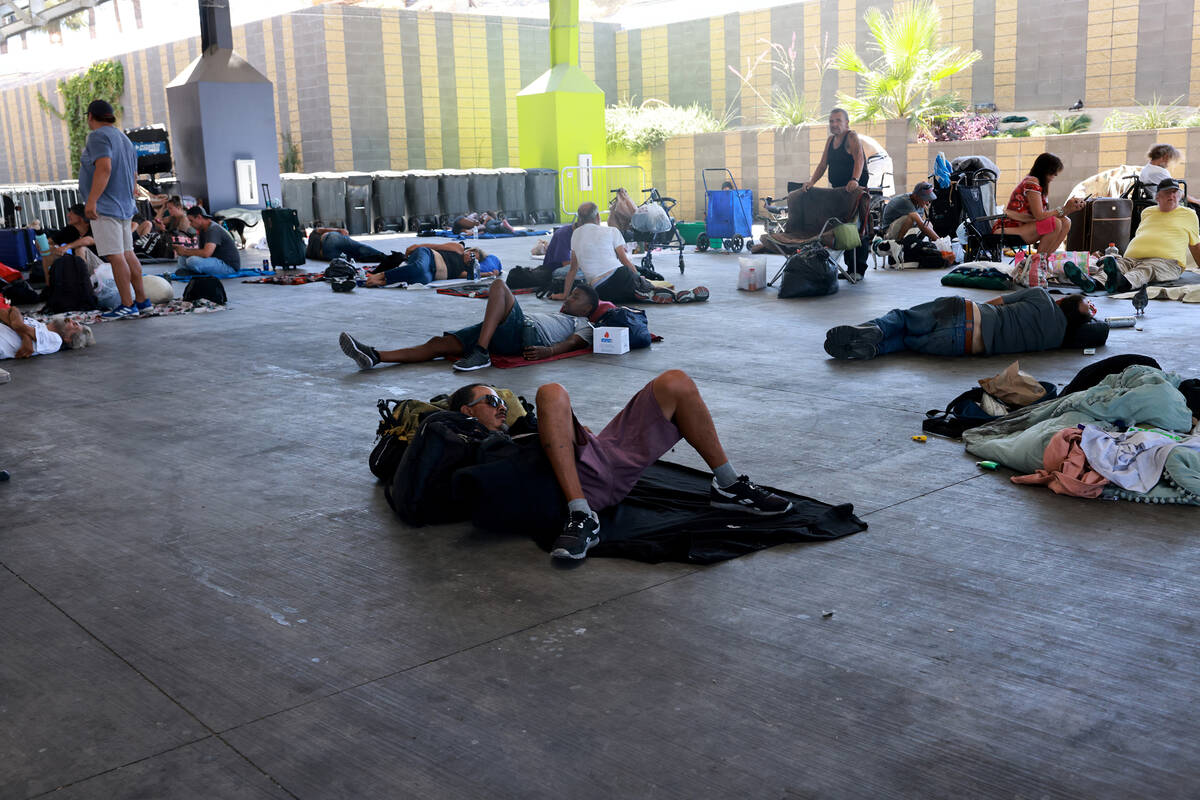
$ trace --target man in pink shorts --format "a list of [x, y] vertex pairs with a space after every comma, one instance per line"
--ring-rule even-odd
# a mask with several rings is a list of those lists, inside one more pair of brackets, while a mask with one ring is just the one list
[[[733, 469], [722, 447], [708, 409], [692, 379], [681, 370], [670, 370], [659, 375], [640, 390], [597, 436], [580, 424], [573, 414], [567, 389], [556, 383], [540, 386], [536, 396], [539, 435], [543, 449], [568, 503], [568, 517], [561, 535], [555, 540], [551, 553], [554, 558], [581, 559], [601, 540], [597, 511], [619, 503], [631, 490], [646, 469], [682, 439], [692, 445], [714, 472], [709, 504], [717, 508], [737, 510], [760, 515], [782, 515], [791, 510], [792, 502], [759, 487]], [[503, 402], [491, 387], [477, 384], [457, 390], [450, 406], [476, 419], [490, 430], [499, 430], [507, 417]]]

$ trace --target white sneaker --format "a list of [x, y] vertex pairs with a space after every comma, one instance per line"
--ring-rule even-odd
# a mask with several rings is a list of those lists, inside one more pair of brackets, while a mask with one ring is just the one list
[[11, 381], [11, 377], [10, 373], [3, 369], [0, 369], [0, 384], [4, 384]]

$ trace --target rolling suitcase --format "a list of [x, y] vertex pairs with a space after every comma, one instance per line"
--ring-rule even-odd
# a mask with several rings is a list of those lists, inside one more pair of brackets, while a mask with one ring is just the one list
[[296, 209], [272, 208], [268, 184], [263, 184], [264, 196], [267, 206], [261, 213], [272, 266], [288, 268], [302, 265], [306, 262], [304, 233], [300, 225]]
[[1067, 251], [1081, 251], [1094, 252], [1103, 251], [1111, 242], [1123, 253], [1130, 241], [1133, 206], [1133, 200], [1126, 198], [1103, 197], [1089, 199], [1084, 209], [1068, 215], [1072, 226], [1067, 236], [1066, 247]]
[[0, 229], [0, 262], [19, 270], [24, 270], [31, 264], [38, 260], [39, 254], [34, 231], [28, 228]]

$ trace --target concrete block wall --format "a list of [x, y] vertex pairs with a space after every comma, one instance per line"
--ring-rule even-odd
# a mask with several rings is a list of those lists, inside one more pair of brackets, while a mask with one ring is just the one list
[[[547, 21], [344, 6], [323, 6], [236, 27], [235, 48], [274, 82], [278, 128], [300, 147], [302, 170], [510, 166], [517, 163], [515, 94], [549, 66]], [[941, 0], [943, 42], [981, 51], [984, 58], [969, 71], [950, 80], [948, 87], [974, 103], [996, 102], [1000, 109], [1064, 109], [1079, 98], [1093, 108], [1179, 98], [1200, 106], [1200, 0], [1059, 0], [1051, 9], [1040, 0]], [[802, 67], [796, 82], [815, 109], [825, 110], [856, 85], [853, 75], [817, 70], [817, 52], [829, 56], [839, 42], [853, 42], [861, 54], [870, 52], [864, 15], [869, 8], [890, 9], [894, 0], [813, 0], [809, 2], [631, 30], [604, 23], [581, 23], [581, 66], [604, 90], [609, 104], [621, 98], [702, 104], [742, 126], [766, 123], [769, 111], [763, 100], [783, 79], [761, 62], [746, 88], [729, 67], [746, 72], [773, 41], [797, 49]], [[68, 153], [65, 125], [38, 108], [37, 93], [58, 102], [53, 79], [42, 77], [0, 94], [0, 182], [65, 180], [77, 155]], [[122, 125], [168, 123], [164, 85], [198, 55], [199, 41], [194, 38], [119, 56], [127, 76]], [[777, 145], [820, 148], [817, 139], [757, 135], [753, 142], [741, 134], [723, 156], [737, 163], [782, 153]], [[754, 171], [767, 185], [780, 180], [786, 168], [764, 165]], [[655, 158], [665, 172], [677, 155], [662, 148]]]

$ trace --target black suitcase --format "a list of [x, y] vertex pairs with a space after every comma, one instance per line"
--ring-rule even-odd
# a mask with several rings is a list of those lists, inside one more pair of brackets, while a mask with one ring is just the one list
[[263, 184], [264, 196], [267, 205], [261, 213], [272, 266], [288, 268], [302, 265], [306, 262], [304, 232], [299, 223], [298, 213], [295, 209], [271, 208], [269, 188], [267, 184]]
[[1066, 242], [1066, 250], [1071, 251], [1099, 252], [1106, 249], [1109, 244], [1115, 244], [1122, 253], [1130, 242], [1133, 202], [1130, 198], [1089, 198], [1084, 209], [1070, 214], [1071, 226]]

